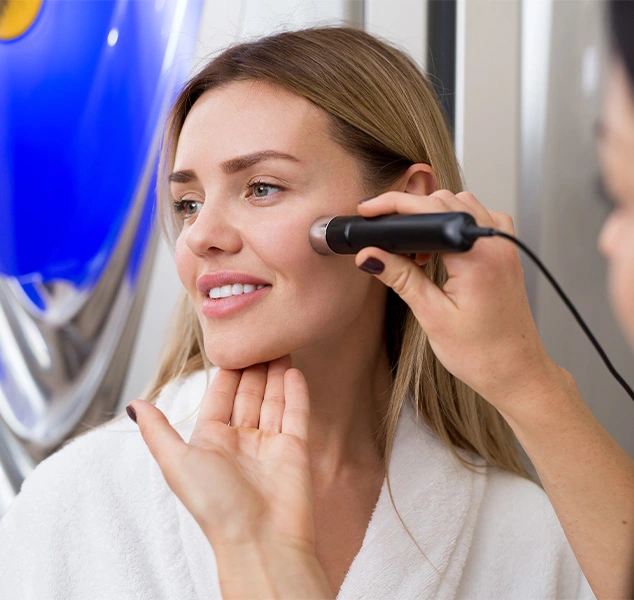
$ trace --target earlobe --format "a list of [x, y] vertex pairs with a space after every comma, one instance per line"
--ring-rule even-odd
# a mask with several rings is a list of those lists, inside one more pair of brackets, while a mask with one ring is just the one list
[[437, 190], [435, 175], [431, 166], [423, 163], [418, 163], [410, 166], [402, 176], [400, 189], [404, 192], [419, 195], [430, 195]]

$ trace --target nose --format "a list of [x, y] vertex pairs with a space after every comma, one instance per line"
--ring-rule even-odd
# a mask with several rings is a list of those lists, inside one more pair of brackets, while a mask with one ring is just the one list
[[217, 203], [207, 199], [192, 224], [188, 226], [185, 235], [185, 242], [187, 246], [193, 253], [201, 256], [213, 253], [236, 253], [241, 249], [243, 244], [239, 229], [226, 203]]

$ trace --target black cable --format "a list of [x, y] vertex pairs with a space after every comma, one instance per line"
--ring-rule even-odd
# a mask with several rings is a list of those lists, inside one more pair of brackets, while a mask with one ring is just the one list
[[609, 371], [620, 384], [630, 397], [634, 401], [634, 391], [623, 378], [614, 367], [603, 349], [592, 333], [579, 313], [555, 279], [551, 274], [546, 267], [532, 250], [521, 241], [515, 237], [504, 232], [490, 228], [470, 227], [467, 233], [474, 238], [479, 237], [488, 237], [495, 236], [504, 238], [516, 244], [537, 266], [553, 287], [575, 318], [577, 322], [584, 332], [602, 359]]

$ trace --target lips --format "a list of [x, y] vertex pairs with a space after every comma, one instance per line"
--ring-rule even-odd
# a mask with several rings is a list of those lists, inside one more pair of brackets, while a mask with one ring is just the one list
[[234, 271], [218, 271], [211, 273], [206, 273], [199, 276], [196, 282], [196, 287], [200, 293], [209, 298], [209, 291], [213, 288], [236, 284], [260, 286], [258, 285], [270, 286], [270, 283], [260, 278], [247, 274]]
[[[206, 273], [198, 277], [196, 284], [197, 289], [204, 296], [201, 308], [202, 313], [205, 317], [213, 319], [232, 317], [235, 313], [239, 313], [256, 303], [271, 290], [271, 284], [265, 280], [251, 275], [234, 271], [218, 271], [211, 273]], [[217, 298], [210, 298], [210, 290], [236, 285], [245, 286], [255, 286], [255, 290], [240, 294]]]

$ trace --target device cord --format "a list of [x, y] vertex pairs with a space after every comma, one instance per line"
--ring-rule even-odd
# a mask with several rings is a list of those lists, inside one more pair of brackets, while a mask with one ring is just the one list
[[553, 287], [561, 299], [571, 312], [579, 325], [586, 335], [602, 359], [609, 371], [623, 388], [632, 400], [634, 400], [634, 391], [614, 367], [603, 349], [573, 304], [553, 276], [542, 262], [532, 250], [520, 240], [514, 236], [498, 230], [490, 228], [473, 227], [469, 229], [469, 234], [475, 238], [496, 236], [504, 238], [512, 242], [520, 248], [536, 265]]

